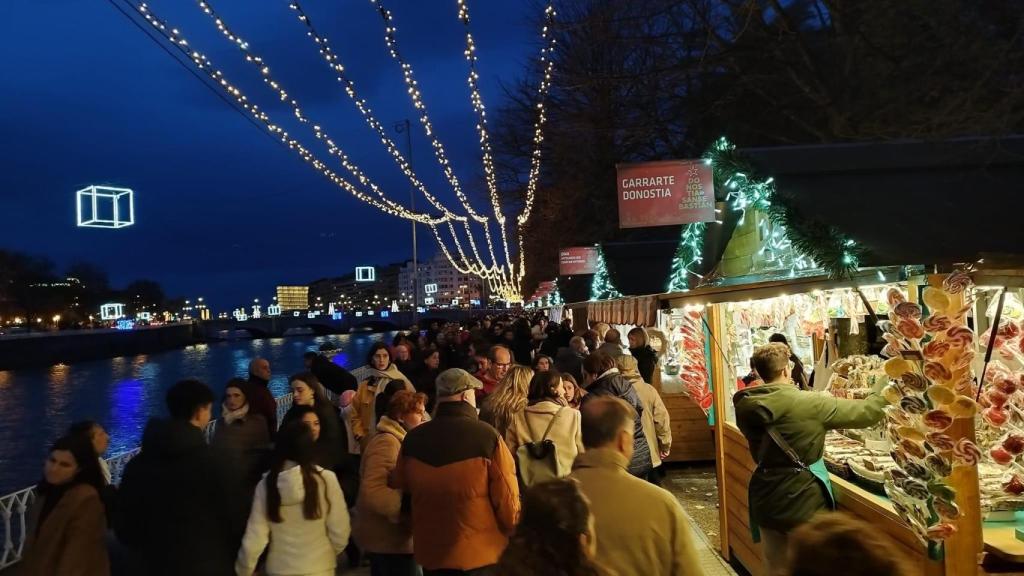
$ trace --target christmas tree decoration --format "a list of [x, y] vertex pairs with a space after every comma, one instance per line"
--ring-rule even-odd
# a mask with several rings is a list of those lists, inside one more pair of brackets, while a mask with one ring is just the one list
[[614, 285], [610, 277], [607, 267], [603, 251], [599, 246], [596, 271], [592, 279], [590, 300], [605, 300], [624, 297]]

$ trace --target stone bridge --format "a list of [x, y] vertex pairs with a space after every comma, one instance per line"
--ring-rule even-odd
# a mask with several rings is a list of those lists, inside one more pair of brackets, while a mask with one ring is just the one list
[[[257, 338], [278, 337], [283, 336], [288, 330], [308, 328], [318, 335], [346, 333], [354, 331], [387, 331], [410, 329], [414, 322], [414, 313], [410, 311], [403, 312], [386, 312], [386, 317], [379, 312], [372, 316], [357, 316], [353, 313], [344, 313], [339, 321], [323, 314], [312, 319], [304, 312], [297, 317], [290, 312], [286, 312], [279, 316], [265, 316], [258, 319], [251, 318], [241, 321], [233, 319], [216, 319], [197, 322], [199, 329], [207, 338], [215, 336], [224, 331], [245, 330]], [[424, 328], [434, 321], [459, 321], [487, 314], [501, 314], [508, 310], [484, 309], [439, 309], [417, 314], [416, 321]]]

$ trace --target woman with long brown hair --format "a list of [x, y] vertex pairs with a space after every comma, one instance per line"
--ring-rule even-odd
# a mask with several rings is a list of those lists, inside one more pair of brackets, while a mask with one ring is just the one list
[[260, 556], [269, 543], [265, 572], [268, 576], [287, 575], [327, 576], [335, 573], [337, 555], [347, 547], [350, 533], [349, 515], [342, 490], [334, 473], [313, 464], [314, 444], [311, 428], [300, 420], [286, 424], [278, 433], [269, 472], [257, 486], [247, 527], [236, 562], [236, 574], [246, 576], [253, 575]]
[[527, 407], [530, 381], [535, 373], [530, 367], [516, 365], [509, 368], [493, 393], [484, 400], [480, 413], [480, 419], [490, 424], [496, 428], [503, 438], [505, 438], [515, 416], [523, 411]]
[[611, 576], [611, 572], [599, 565], [594, 559], [596, 544], [593, 521], [588, 502], [573, 479], [559, 479], [538, 484], [527, 490], [524, 496], [520, 520], [496, 568], [496, 576]]

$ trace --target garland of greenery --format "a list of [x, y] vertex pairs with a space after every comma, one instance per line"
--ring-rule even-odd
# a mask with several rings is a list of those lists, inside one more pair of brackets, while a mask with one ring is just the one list
[[[703, 158], [712, 166], [717, 198], [728, 202], [733, 210], [755, 209], [765, 213], [775, 229], [771, 239], [776, 247], [791, 247], [794, 253], [794, 268], [820, 267], [833, 279], [850, 277], [857, 270], [865, 249], [835, 227], [817, 218], [808, 218], [785, 196], [777, 193], [773, 177], [760, 178], [753, 167], [728, 139], [722, 137], [713, 144]], [[683, 225], [679, 244], [673, 260], [668, 286], [670, 292], [687, 290], [689, 276], [702, 259], [704, 223]]]

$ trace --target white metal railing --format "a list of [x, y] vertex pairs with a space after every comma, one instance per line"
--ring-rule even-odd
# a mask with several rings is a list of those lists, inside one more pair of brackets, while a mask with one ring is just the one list
[[[20, 561], [27, 536], [27, 512], [35, 498], [35, 486], [0, 497], [0, 537], [2, 537], [3, 547], [0, 551], [0, 571], [1, 571]], [[105, 460], [110, 470], [113, 484], [118, 484], [129, 461], [140, 452], [140, 448], [117, 454]], [[279, 424], [292, 404], [292, 393], [275, 398], [277, 420]], [[203, 431], [208, 443], [212, 437], [216, 427], [216, 421], [211, 421]]]

